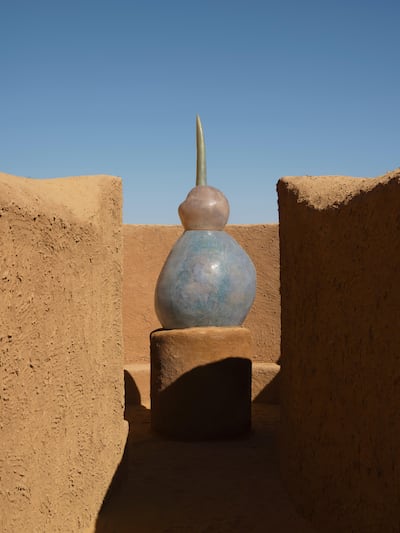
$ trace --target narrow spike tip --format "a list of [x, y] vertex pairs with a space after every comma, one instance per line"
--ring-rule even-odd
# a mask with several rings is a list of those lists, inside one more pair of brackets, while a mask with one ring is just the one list
[[206, 153], [205, 146], [203, 129], [201, 121], [199, 115], [196, 115], [196, 138], [197, 156], [196, 179], [196, 186], [203, 186], [207, 185]]

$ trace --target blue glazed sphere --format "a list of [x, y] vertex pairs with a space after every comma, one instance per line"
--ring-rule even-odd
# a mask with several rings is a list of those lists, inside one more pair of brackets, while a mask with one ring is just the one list
[[215, 326], [238, 326], [242, 324], [247, 315], [254, 300], [256, 288], [256, 271], [250, 258], [234, 239], [223, 231], [190, 230], [184, 232], [173, 247], [159, 276], [155, 293], [155, 309], [162, 326], [166, 329]]

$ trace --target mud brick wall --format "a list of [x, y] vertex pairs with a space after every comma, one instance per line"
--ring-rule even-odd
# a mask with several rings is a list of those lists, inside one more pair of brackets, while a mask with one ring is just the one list
[[281, 414], [282, 418], [281, 445], [281, 468], [286, 485], [298, 507], [324, 532], [346, 531], [376, 533], [399, 531], [400, 517], [400, 284], [400, 170], [376, 179], [363, 179], [340, 177], [303, 177], [282, 179], [278, 184], [280, 223], [282, 322]]
[[105, 175], [48, 180], [35, 180], [0, 174], [0, 391], [0, 530], [4, 533], [29, 532], [76, 532], [86, 530], [94, 521], [123, 452], [127, 431], [123, 417], [123, 364], [121, 318], [122, 249], [121, 220], [121, 181]]

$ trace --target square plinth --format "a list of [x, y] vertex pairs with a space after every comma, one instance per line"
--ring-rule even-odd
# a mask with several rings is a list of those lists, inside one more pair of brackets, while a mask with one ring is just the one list
[[153, 430], [168, 437], [187, 440], [220, 439], [237, 437], [251, 431], [251, 364], [252, 346], [250, 330], [239, 327], [202, 327], [170, 330], [158, 330], [152, 333], [150, 338], [151, 350], [151, 420]]

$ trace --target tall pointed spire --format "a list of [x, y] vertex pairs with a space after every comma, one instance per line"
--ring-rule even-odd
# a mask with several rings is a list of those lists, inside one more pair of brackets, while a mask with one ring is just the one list
[[205, 146], [203, 129], [201, 121], [198, 114], [196, 117], [196, 137], [197, 155], [196, 178], [196, 186], [203, 186], [207, 185], [207, 178], [206, 157], [206, 153]]

